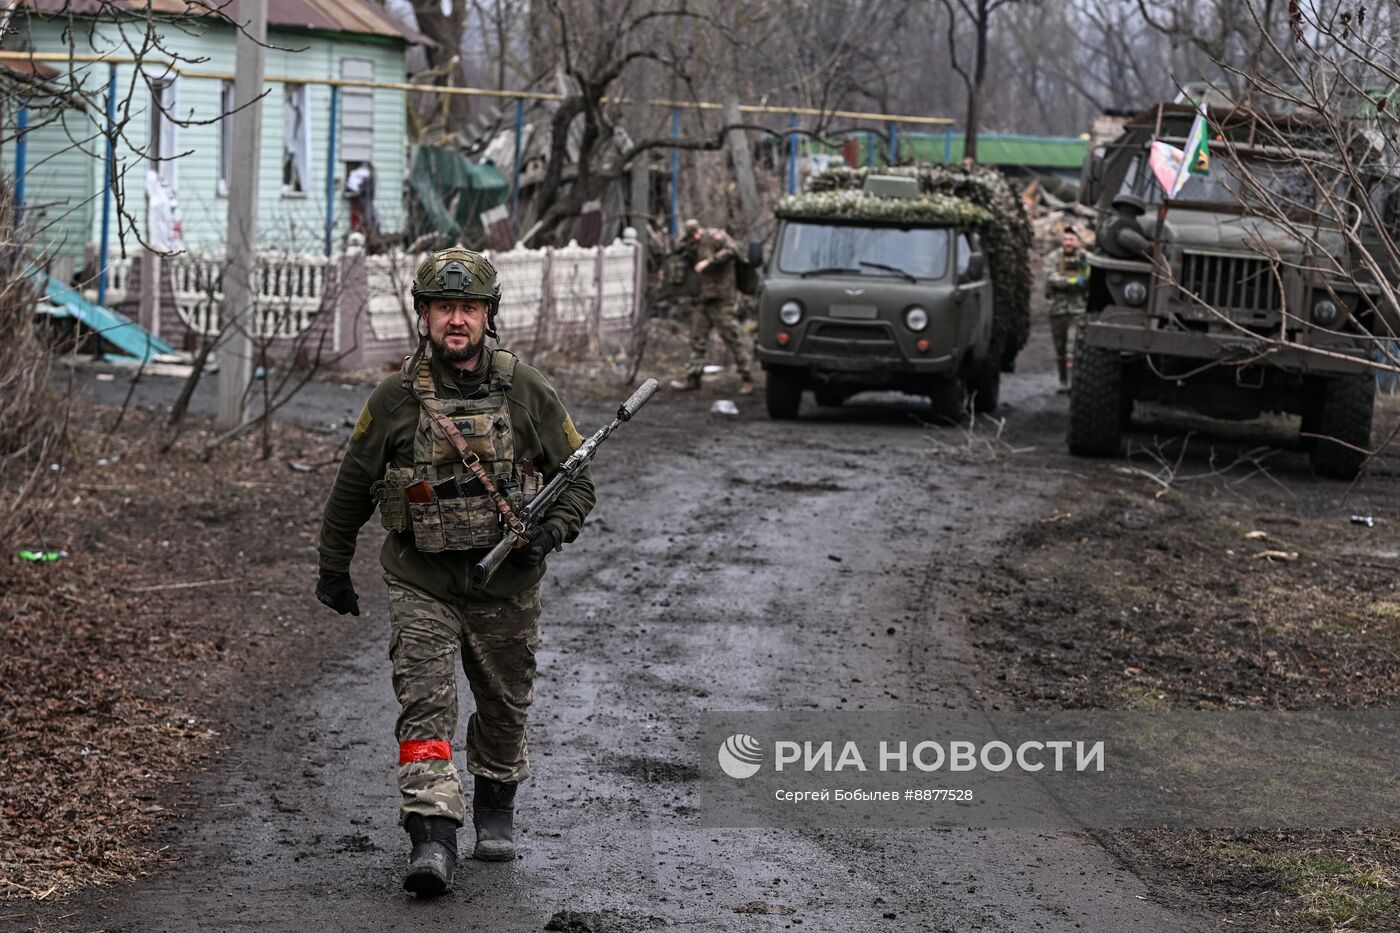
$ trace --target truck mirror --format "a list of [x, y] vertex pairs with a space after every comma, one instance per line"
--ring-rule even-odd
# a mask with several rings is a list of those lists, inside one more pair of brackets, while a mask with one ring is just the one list
[[1090, 152], [1085, 158], [1081, 166], [1081, 172], [1078, 199], [1081, 204], [1092, 206], [1096, 204], [1102, 192], [1104, 172], [1104, 160], [1101, 154]]
[[748, 244], [748, 263], [752, 266], [758, 267], [763, 265], [764, 261], [764, 243], [760, 240], [750, 240]]
[[962, 277], [963, 281], [970, 282], [982, 280], [985, 270], [985, 263], [984, 254], [980, 253], [971, 253], [968, 258], [967, 265]]

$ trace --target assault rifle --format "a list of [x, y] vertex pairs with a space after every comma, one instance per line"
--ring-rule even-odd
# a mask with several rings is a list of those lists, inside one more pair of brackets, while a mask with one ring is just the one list
[[501, 541], [490, 550], [472, 569], [471, 587], [477, 592], [484, 588], [513, 549], [526, 543], [529, 528], [545, 513], [569, 484], [574, 481], [593, 458], [599, 445], [604, 441], [622, 424], [630, 420], [658, 389], [658, 380], [649, 377], [619, 408], [614, 420], [600, 429], [580, 445], [561, 466], [557, 473], [532, 501], [517, 513], [521, 524], [515, 528], [507, 528]]

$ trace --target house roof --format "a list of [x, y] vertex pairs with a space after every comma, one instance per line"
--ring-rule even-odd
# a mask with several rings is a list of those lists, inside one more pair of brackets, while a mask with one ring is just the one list
[[[296, 28], [396, 38], [412, 44], [436, 44], [420, 33], [399, 23], [383, 8], [369, 0], [268, 0], [268, 27]], [[41, 14], [87, 16], [110, 15], [112, 6], [125, 6], [136, 12], [150, 11], [166, 15], [213, 16], [239, 22], [239, 0], [114, 0], [19, 0], [17, 6], [26, 6]]]

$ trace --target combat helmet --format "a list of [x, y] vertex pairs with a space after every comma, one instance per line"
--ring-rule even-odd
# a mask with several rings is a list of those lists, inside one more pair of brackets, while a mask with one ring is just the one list
[[495, 268], [487, 258], [480, 253], [460, 247], [453, 247], [434, 252], [419, 265], [411, 289], [415, 311], [421, 314], [428, 299], [439, 298], [478, 299], [488, 301], [488, 318], [486, 334], [493, 338], [498, 338], [495, 326], [495, 318], [499, 305], [501, 292]]

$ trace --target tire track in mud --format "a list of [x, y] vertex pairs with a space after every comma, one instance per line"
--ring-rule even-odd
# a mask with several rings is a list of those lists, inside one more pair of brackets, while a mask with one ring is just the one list
[[[301, 930], [310, 919], [346, 930], [403, 930], [447, 924], [512, 931], [540, 930], [557, 910], [613, 911], [605, 927], [614, 933], [674, 926], [725, 932], [799, 920], [809, 930], [1187, 931], [1196, 925], [1144, 899], [1146, 888], [1089, 841], [1068, 834], [963, 830], [842, 831], [714, 830], [692, 824], [695, 768], [685, 744], [699, 711], [783, 708], [838, 710], [992, 706], [965, 627], [979, 574], [1018, 526], [1041, 516], [1056, 479], [1029, 459], [982, 465], [938, 458], [907, 407], [881, 399], [790, 423], [768, 422], [751, 402], [738, 420], [712, 421], [704, 398], [661, 397], [599, 455], [599, 506], [582, 538], [555, 561], [544, 593], [543, 640], [530, 735], [535, 776], [521, 791], [518, 818], [522, 857], [507, 866], [463, 861], [453, 896], [419, 904], [397, 890], [406, 841], [396, 824], [385, 604], [375, 565], [377, 534], [365, 533], [355, 571], [367, 613], [356, 629], [326, 616], [326, 631], [345, 633], [307, 651], [305, 687], [254, 685], [229, 719], [244, 722], [229, 756], [192, 791], [170, 871], [133, 887], [80, 895], [47, 916], [48, 928], [131, 930], [221, 929]], [[1058, 444], [1064, 416], [1044, 375], [1008, 379], [1009, 434], [1043, 445]], [[754, 901], [790, 906], [795, 914], [764, 920], [734, 909]], [[578, 413], [581, 425], [602, 418], [602, 409]]]

